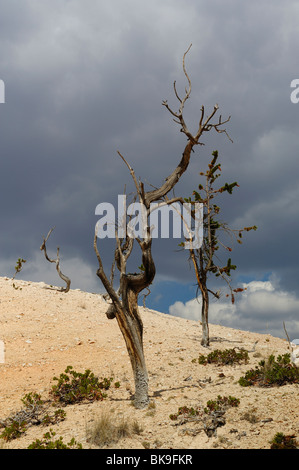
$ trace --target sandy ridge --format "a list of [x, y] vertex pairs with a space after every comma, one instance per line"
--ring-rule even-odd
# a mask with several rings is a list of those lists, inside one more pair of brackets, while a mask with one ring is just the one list
[[[268, 335], [263, 335], [210, 324], [212, 341], [210, 350], [243, 347], [249, 351], [257, 340], [256, 351], [249, 354], [250, 360], [248, 365], [225, 366], [221, 367], [213, 365], [201, 366], [191, 361], [201, 353], [206, 355], [209, 351], [200, 345], [201, 330], [199, 323], [141, 308], [144, 325], [144, 346], [150, 382], [151, 409], [137, 410], [131, 404], [133, 385], [131, 369], [123, 338], [115, 320], [108, 320], [105, 315], [105, 302], [101, 295], [84, 292], [77, 289], [64, 293], [57, 287], [39, 283], [16, 280], [14, 289], [11, 279], [1, 277], [0, 282], [0, 338], [5, 344], [5, 363], [0, 364], [0, 420], [22, 408], [21, 399], [25, 393], [37, 392], [46, 397], [53, 382], [53, 377], [64, 371], [67, 365], [72, 365], [76, 371], [83, 372], [88, 368], [101, 377], [112, 376], [121, 383], [120, 388], [109, 391], [107, 400], [90, 404], [73, 405], [66, 408], [67, 420], [51, 427], [67, 442], [73, 437], [86, 448], [96, 447], [86, 440], [86, 430], [105, 409], [113, 416], [138, 421], [143, 430], [140, 435], [135, 434], [110, 446], [112, 448], [141, 449], [145, 447], [167, 449], [221, 448], [246, 449], [269, 448], [269, 440], [278, 431], [299, 436], [299, 386], [295, 384], [272, 389], [248, 388], [240, 387], [237, 381], [248, 369], [255, 366], [265, 356], [289, 353], [287, 341]], [[178, 427], [169, 419], [169, 415], [177, 412], [179, 406], [205, 406], [207, 401], [218, 397], [231, 395], [240, 399], [240, 407], [226, 411], [226, 424], [218, 428], [216, 437], [207, 437], [204, 431], [196, 432], [189, 423]], [[5, 444], [4, 448], [25, 448], [37, 438], [41, 438], [47, 428], [31, 427], [23, 437]], [[243, 416], [256, 416], [256, 422], [251, 422]]]

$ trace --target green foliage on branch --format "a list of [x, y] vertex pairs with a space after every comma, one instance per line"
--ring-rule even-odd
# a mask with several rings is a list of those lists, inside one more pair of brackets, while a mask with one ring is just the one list
[[[237, 266], [233, 264], [230, 256], [225, 265], [221, 266], [215, 263], [214, 256], [221, 246], [226, 250], [232, 252], [232, 247], [223, 243], [220, 236], [220, 231], [224, 231], [234, 235], [238, 243], [242, 243], [241, 239], [244, 231], [248, 232], [252, 230], [257, 230], [257, 226], [245, 227], [237, 230], [231, 229], [223, 222], [219, 219], [220, 207], [212, 201], [216, 196], [225, 192], [232, 194], [234, 189], [239, 186], [237, 182], [230, 183], [226, 183], [217, 189], [214, 187], [214, 183], [221, 175], [221, 164], [217, 163], [218, 157], [218, 151], [212, 151], [212, 159], [208, 166], [207, 172], [200, 172], [200, 176], [205, 176], [206, 181], [205, 185], [201, 184], [198, 185], [198, 190], [194, 190], [192, 194], [193, 198], [189, 197], [184, 199], [186, 203], [194, 204], [198, 202], [202, 203], [204, 207], [204, 221], [203, 219], [204, 235], [203, 244], [200, 250], [201, 264], [202, 278], [209, 272], [213, 273], [217, 277], [221, 276], [224, 277], [231, 275], [231, 270], [235, 270]], [[179, 246], [185, 246], [184, 241]], [[232, 293], [232, 301], [235, 299]]]

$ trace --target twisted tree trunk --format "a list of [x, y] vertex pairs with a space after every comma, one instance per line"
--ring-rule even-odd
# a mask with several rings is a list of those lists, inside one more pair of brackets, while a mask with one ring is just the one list
[[116, 317], [117, 321], [124, 338], [129, 356], [133, 372], [135, 388], [134, 402], [135, 408], [143, 408], [147, 406], [149, 402], [148, 389], [148, 376], [143, 347], [143, 323], [139, 313], [137, 301], [138, 299], [138, 294], [129, 288], [126, 294], [126, 298], [122, 306], [122, 311], [117, 313]]

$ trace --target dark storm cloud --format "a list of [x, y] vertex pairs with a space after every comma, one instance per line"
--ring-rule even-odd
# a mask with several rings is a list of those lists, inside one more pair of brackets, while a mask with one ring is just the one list
[[[0, 195], [1, 231], [0, 235], [1, 275], [12, 275], [15, 259], [21, 255], [29, 260], [22, 273], [23, 278], [47, 281], [49, 269], [39, 250], [42, 238], [54, 224], [56, 228], [48, 246], [60, 246], [62, 255], [74, 278], [73, 286], [93, 290], [102, 288], [95, 277], [96, 262], [92, 247], [96, 204], [105, 201], [116, 203], [117, 195], [133, 189], [128, 170], [116, 154], [119, 149], [134, 168], [137, 176], [157, 187], [177, 164], [186, 141], [171, 116], [160, 104], [165, 98], [175, 110], [177, 105], [172, 86], [174, 79], [182, 95], [186, 82], [182, 69], [182, 53], [193, 43], [185, 62], [192, 81], [192, 95], [186, 106], [186, 120], [191, 130], [195, 131], [200, 115], [200, 109], [203, 104], [208, 114], [218, 102], [223, 119], [231, 115], [227, 128], [233, 144], [223, 134], [207, 133], [202, 141], [207, 145], [196, 149], [189, 170], [177, 187], [176, 194], [190, 195], [199, 183], [198, 176], [213, 150], [218, 149], [222, 163], [223, 179], [241, 184], [234, 194], [223, 200], [222, 217], [233, 226], [258, 225], [258, 231], [247, 235], [242, 247], [236, 247], [233, 253], [240, 277], [261, 280], [273, 273], [278, 277], [282, 291], [298, 296], [297, 214], [298, 188], [298, 106], [290, 101], [290, 82], [298, 76], [295, 45], [298, 41], [298, 8], [296, 2], [268, 2], [204, 1], [123, 2], [114, 0], [109, 2], [2, 0], [0, 26], [0, 77], [6, 84], [6, 103], [0, 106], [0, 140], [1, 144]], [[186, 284], [188, 290], [194, 281], [185, 253], [176, 253], [178, 243], [173, 240], [169, 247], [158, 240], [154, 247], [158, 275], [154, 287], [163, 279]], [[108, 268], [109, 249], [104, 246], [104, 258]]]

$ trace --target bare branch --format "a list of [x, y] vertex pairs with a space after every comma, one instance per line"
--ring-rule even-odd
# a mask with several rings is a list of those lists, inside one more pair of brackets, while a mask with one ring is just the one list
[[60, 278], [66, 282], [66, 287], [64, 290], [62, 287], [62, 291], [66, 293], [68, 292], [70, 288], [71, 280], [65, 275], [61, 272], [60, 265], [59, 251], [59, 247], [57, 247], [57, 252], [56, 265], [56, 269], [60, 277]]
[[45, 256], [48, 261], [56, 264], [56, 269], [61, 279], [65, 282], [66, 282], [66, 288], [61, 288], [61, 291], [66, 293], [68, 292], [70, 288], [71, 280], [65, 275], [61, 272], [60, 266], [59, 247], [57, 247], [57, 255], [56, 259], [50, 259], [48, 256], [46, 248], [46, 243], [48, 239], [55, 227], [51, 228], [46, 237], [47, 238], [43, 238], [43, 242], [40, 248], [41, 251], [44, 251]]
[[50, 262], [57, 262], [54, 260], [52, 260], [48, 257], [46, 249], [46, 243], [50, 235], [54, 229], [56, 227], [52, 227], [54, 228], [51, 228], [43, 242], [40, 248], [41, 252], [43, 249], [46, 259]]
[[285, 331], [289, 345], [290, 349], [292, 349], [291, 346], [291, 344], [290, 339], [285, 326], [285, 322], [283, 322], [284, 331]]
[[95, 232], [94, 241], [94, 250], [98, 259], [99, 267], [97, 271], [97, 275], [101, 280], [105, 288], [109, 295], [109, 296], [113, 303], [117, 304], [120, 306], [119, 298], [112, 285], [109, 281], [105, 274], [103, 267], [102, 261], [97, 245], [97, 235]]
[[199, 124], [198, 132], [194, 137], [187, 126], [183, 116], [184, 107], [186, 102], [189, 98], [191, 93], [191, 81], [189, 76], [186, 70], [185, 61], [186, 56], [190, 49], [192, 45], [191, 43], [184, 55], [183, 60], [183, 70], [188, 82], [188, 87], [185, 88], [185, 95], [183, 99], [181, 99], [177, 91], [176, 82], [174, 82], [174, 92], [176, 97], [180, 103], [180, 106], [178, 112], [173, 111], [168, 104], [167, 100], [162, 101], [162, 105], [175, 117], [174, 121], [181, 126], [181, 132], [183, 132], [194, 145], [203, 145], [199, 140], [202, 135], [204, 131], [209, 131], [213, 128], [219, 133], [225, 133], [231, 142], [233, 142], [228, 134], [225, 129], [219, 129], [220, 126], [222, 126], [230, 120], [230, 116], [226, 121], [222, 121], [222, 117], [219, 118], [219, 122], [214, 124], [210, 123], [212, 118], [219, 108], [218, 104], [214, 105], [214, 109], [203, 124], [204, 116], [204, 106], [202, 106], [201, 111], [201, 116]]
[[142, 201], [142, 192], [140, 187], [137, 181], [134, 170], [133, 169], [124, 157], [118, 150], [117, 152], [118, 154], [122, 159], [125, 163], [129, 170], [135, 184], [138, 195], [141, 201]]

